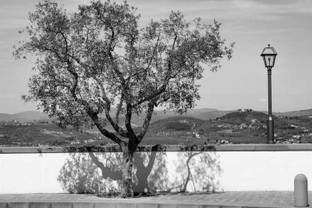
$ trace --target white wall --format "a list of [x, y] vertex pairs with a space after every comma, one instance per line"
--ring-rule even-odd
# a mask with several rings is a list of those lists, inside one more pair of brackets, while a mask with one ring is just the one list
[[[307, 175], [308, 180], [312, 180], [312, 164], [309, 162], [312, 161], [312, 152], [219, 152], [221, 163], [221, 167], [223, 171], [220, 177], [220, 184], [224, 191], [260, 190], [293, 190], [293, 180], [296, 174], [303, 173]], [[57, 181], [57, 177], [60, 169], [64, 163], [68, 154], [4, 154], [0, 154], [0, 193], [53, 193], [64, 192]], [[173, 167], [176, 159], [176, 153], [168, 153], [169, 167]], [[172, 170], [168, 171], [173, 174]]]

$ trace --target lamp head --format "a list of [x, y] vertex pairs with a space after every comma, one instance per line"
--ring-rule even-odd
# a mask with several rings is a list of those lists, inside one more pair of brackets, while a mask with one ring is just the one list
[[261, 54], [261, 55], [263, 58], [265, 67], [269, 68], [273, 68], [275, 63], [275, 61], [277, 54], [276, 49], [275, 51], [274, 47], [270, 46], [270, 44], [268, 44], [268, 46], [264, 48]]

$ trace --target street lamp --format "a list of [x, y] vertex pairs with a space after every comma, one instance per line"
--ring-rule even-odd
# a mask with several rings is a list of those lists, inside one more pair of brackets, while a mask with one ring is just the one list
[[267, 143], [274, 143], [274, 123], [272, 113], [272, 94], [271, 73], [273, 66], [274, 68], [275, 61], [277, 54], [276, 50], [269, 44], [268, 45], [268, 46], [264, 48], [261, 54], [261, 55], [263, 58], [264, 64], [267, 69], [268, 75], [268, 112], [267, 131]]

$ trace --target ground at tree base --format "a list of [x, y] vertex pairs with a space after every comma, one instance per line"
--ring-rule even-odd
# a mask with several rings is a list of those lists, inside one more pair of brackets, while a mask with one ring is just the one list
[[[111, 205], [108, 207], [119, 207], [119, 205], [130, 207], [172, 207], [202, 207], [226, 208], [235, 207], [254, 207], [252, 208], [259, 207], [276, 208], [281, 207], [285, 208], [290, 207], [294, 207], [293, 191], [228, 191], [230, 192], [218, 193], [196, 193], [194, 194], [188, 193], [157, 195], [159, 196], [132, 198], [128, 199], [114, 198], [100, 198], [90, 195], [68, 194], [53, 194], [49, 193], [35, 194], [0, 194], [0, 208], [3, 203], [14, 204], [23, 202], [31, 205], [33, 203], [66, 203], [87, 203], [93, 207], [107, 207], [103, 204]], [[312, 192], [309, 192], [309, 204], [312, 204]], [[71, 205], [71, 207], [76, 207], [75, 205]], [[83, 207], [89, 207], [88, 205]]]

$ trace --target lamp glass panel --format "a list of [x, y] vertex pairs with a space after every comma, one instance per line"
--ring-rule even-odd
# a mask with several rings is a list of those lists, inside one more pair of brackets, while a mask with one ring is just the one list
[[275, 59], [275, 55], [271, 55], [267, 54], [264, 56], [264, 62], [266, 67], [273, 67], [274, 65]]

